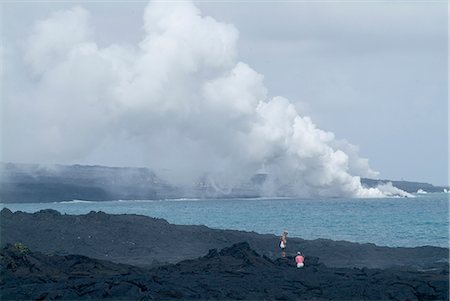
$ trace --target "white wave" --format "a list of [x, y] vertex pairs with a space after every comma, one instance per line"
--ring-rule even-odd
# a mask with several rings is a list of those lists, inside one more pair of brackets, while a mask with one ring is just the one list
[[54, 204], [69, 204], [86, 203], [96, 203], [95, 201], [79, 200], [69, 200], [71, 201], [67, 201], [51, 202]]

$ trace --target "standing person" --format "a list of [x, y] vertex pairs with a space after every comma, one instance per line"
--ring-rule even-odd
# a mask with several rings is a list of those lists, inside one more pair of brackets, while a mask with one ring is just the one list
[[283, 258], [286, 257], [286, 251], [287, 239], [288, 231], [284, 231], [282, 235], [280, 237], [280, 247], [282, 252], [281, 255]]
[[297, 266], [297, 268], [301, 268], [304, 267], [304, 258], [302, 254], [300, 253], [302, 252], [297, 252], [297, 257], [296, 255], [295, 259]]

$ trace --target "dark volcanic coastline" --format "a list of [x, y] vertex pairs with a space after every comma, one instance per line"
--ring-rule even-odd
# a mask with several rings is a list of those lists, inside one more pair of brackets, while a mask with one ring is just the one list
[[[136, 215], [112, 215], [94, 211], [85, 215], [63, 215], [53, 210], [45, 210], [32, 214], [3, 209], [0, 214], [1, 238], [1, 284], [2, 300], [17, 299], [97, 299], [101, 298], [142, 300], [157, 299], [353, 299], [448, 300], [448, 249], [436, 247], [398, 248], [379, 247], [375, 245], [326, 240], [306, 240], [290, 237], [288, 247], [288, 259], [279, 259], [278, 238], [273, 235], [264, 235], [251, 232], [211, 229], [204, 226], [186, 226], [170, 224], [164, 220]], [[306, 268], [299, 270], [294, 266], [292, 257], [298, 249], [306, 255]], [[14, 247], [17, 242], [29, 247], [30, 252]]]
[[294, 265], [292, 257], [274, 260], [260, 255], [244, 242], [221, 250], [213, 249], [204, 257], [149, 269], [118, 264], [77, 255], [59, 256], [23, 251], [9, 245], [0, 252], [1, 272], [1, 300], [40, 300], [61, 299], [65, 300], [84, 299], [164, 300], [171, 299], [256, 300], [325, 300], [334, 299], [347, 300], [351, 299], [362, 300], [444, 300], [448, 298], [448, 269], [438, 271], [424, 272], [389, 269], [385, 270], [374, 269], [330, 268], [317, 262], [317, 258], [307, 256], [305, 260], [306, 267], [298, 270]]
[[[223, 194], [207, 183], [198, 183], [192, 187], [176, 187], [163, 180], [152, 170], [145, 168], [134, 168], [73, 165], [56, 165], [47, 167], [36, 164], [28, 164], [6, 163], [0, 162], [0, 198], [3, 203], [16, 203], [51, 202], [76, 199], [83, 200], [105, 201], [114, 200], [159, 199], [182, 198], [190, 197], [201, 198], [210, 198], [223, 197]], [[366, 187], [373, 187], [390, 182], [396, 187], [410, 193], [414, 193], [421, 189], [427, 192], [442, 192], [450, 187], [443, 187], [425, 183], [361, 178], [361, 184]], [[257, 197], [262, 195], [261, 190], [266, 178], [266, 174], [255, 174], [248, 182], [234, 187], [226, 197], [233, 198]], [[273, 195], [286, 196], [291, 195], [288, 188], [286, 191], [279, 191]]]

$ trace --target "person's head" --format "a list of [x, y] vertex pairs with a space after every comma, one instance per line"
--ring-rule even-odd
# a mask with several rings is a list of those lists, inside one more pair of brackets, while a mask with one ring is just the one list
[[286, 229], [283, 233], [284, 235], [288, 235], [288, 231]]
[[299, 251], [298, 250], [297, 255], [301, 255], [303, 254]]

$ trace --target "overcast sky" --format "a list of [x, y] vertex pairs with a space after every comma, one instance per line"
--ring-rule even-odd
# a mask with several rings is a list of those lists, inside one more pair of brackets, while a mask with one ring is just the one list
[[[210, 16], [218, 22], [232, 24], [238, 34], [236, 60], [246, 64], [263, 77], [266, 97], [284, 96], [294, 105], [299, 115], [308, 116], [319, 129], [334, 133], [336, 139], [344, 139], [359, 147], [359, 157], [368, 158], [371, 169], [378, 171], [381, 178], [400, 179], [444, 184], [448, 183], [448, 127], [447, 72], [448, 48], [447, 2], [380, 1], [360, 2], [351, 1], [255, 2], [236, 3], [203, 1], [195, 2], [203, 16]], [[2, 132], [3, 139], [10, 142], [11, 147], [3, 147], [3, 161], [39, 161], [41, 157], [29, 156], [30, 148], [38, 146], [11, 142], [13, 135], [32, 131], [21, 130], [19, 125], [12, 126], [14, 110], [4, 100], [12, 102], [17, 95], [35, 85], [37, 80], [30, 70], [23, 66], [31, 60], [36, 71], [40, 66], [32, 55], [26, 53], [26, 47], [37, 21], [49, 18], [54, 11], [70, 10], [76, 5], [88, 11], [90, 25], [94, 30], [88, 34], [100, 48], [113, 44], [138, 45], [146, 34], [142, 19], [147, 2], [73, 2], [13, 3], [2, 3], [2, 59], [4, 66], [2, 81], [2, 100], [3, 126], [10, 132]], [[93, 163], [99, 155], [88, 155], [89, 158], [72, 156], [56, 158], [54, 162], [45, 157], [45, 163]], [[127, 161], [111, 159], [100, 163], [126, 165]]]
[[300, 111], [304, 110], [322, 128], [334, 132], [337, 137], [344, 138], [359, 146], [361, 155], [368, 158], [371, 166], [385, 178], [427, 181], [438, 184], [447, 183], [448, 156], [447, 147], [448, 136], [447, 123], [448, 110], [447, 86], [448, 34], [446, 2], [436, 2], [390, 1], [363, 3], [356, 1], [338, 1], [334, 2], [315, 2], [243, 4], [239, 5], [203, 3], [204, 11], [236, 25], [240, 32], [240, 56], [265, 76], [265, 82], [271, 93], [284, 96], [297, 103]]

